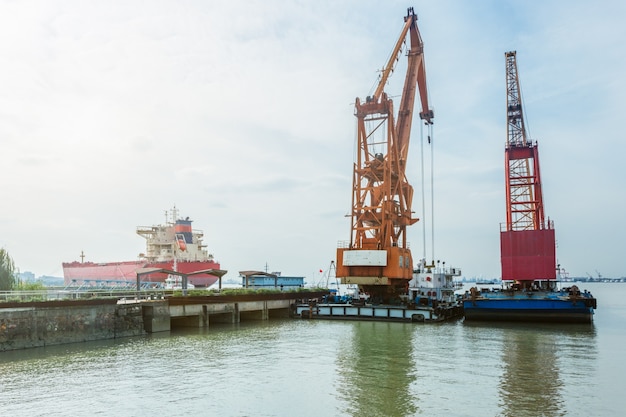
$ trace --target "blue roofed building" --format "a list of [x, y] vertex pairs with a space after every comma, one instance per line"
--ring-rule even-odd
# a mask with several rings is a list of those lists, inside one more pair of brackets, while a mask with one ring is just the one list
[[259, 271], [240, 271], [241, 283], [243, 288], [258, 289], [268, 289], [291, 290], [304, 287], [304, 277], [294, 277], [282, 276], [280, 272], [274, 272], [270, 273]]

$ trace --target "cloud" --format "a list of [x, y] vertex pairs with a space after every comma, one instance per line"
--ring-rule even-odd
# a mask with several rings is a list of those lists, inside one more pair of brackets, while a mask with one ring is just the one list
[[[288, 274], [309, 275], [330, 263], [338, 240], [349, 240], [349, 218], [355, 137], [354, 99], [370, 93], [400, 31], [407, 6], [401, 2], [286, 2], [271, 1], [154, 2], [148, 7], [139, 2], [102, 3], [84, 2], [5, 2], [0, 5], [0, 36], [10, 41], [1, 43], [3, 92], [0, 98], [0, 145], [5, 157], [0, 169], [2, 194], [11, 198], [0, 219], [0, 245], [8, 250], [20, 268], [40, 274], [60, 273], [61, 262], [76, 259], [83, 249], [93, 261], [133, 260], [145, 244], [134, 232], [136, 226], [163, 222], [163, 211], [175, 205], [207, 235], [206, 242], [231, 275], [245, 269], [271, 268]], [[606, 276], [624, 276], [625, 267], [620, 254], [625, 227], [617, 221], [624, 198], [620, 192], [626, 176], [621, 164], [625, 55], [623, 46], [625, 5], [603, 1], [591, 8], [580, 2], [549, 1], [539, 4], [487, 1], [469, 3], [451, 0], [416, 6], [423, 40], [430, 102], [435, 111], [434, 145], [436, 254], [469, 276], [499, 277], [499, 225], [505, 218], [503, 157], [506, 137], [504, 51], [517, 50], [526, 115], [532, 137], [539, 140], [547, 213], [556, 221], [560, 263], [573, 275], [584, 276], [587, 270], [598, 269]], [[420, 197], [419, 124], [413, 124], [409, 179]], [[397, 101], [404, 81], [402, 58], [386, 89]], [[420, 225], [409, 233], [414, 252], [423, 252]], [[422, 209], [417, 197], [413, 206]]]

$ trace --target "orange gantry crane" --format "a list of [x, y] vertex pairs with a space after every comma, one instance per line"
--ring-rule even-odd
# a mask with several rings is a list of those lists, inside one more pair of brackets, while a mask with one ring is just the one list
[[556, 279], [556, 256], [555, 233], [552, 222], [544, 217], [544, 210], [539, 163], [538, 145], [528, 140], [524, 119], [516, 57], [516, 51], [505, 52], [506, 68], [507, 112], [507, 141], [505, 150], [506, 194], [506, 223], [500, 233], [502, 279], [518, 281], [525, 286], [536, 280], [545, 281]]
[[[394, 299], [399, 294], [405, 294], [413, 274], [413, 262], [406, 235], [407, 227], [419, 221], [413, 215], [412, 209], [413, 189], [405, 177], [416, 90], [419, 90], [422, 108], [419, 115], [425, 124], [432, 125], [433, 113], [428, 104], [423, 48], [423, 44], [417, 25], [417, 17], [412, 8], [409, 8], [399, 38], [383, 71], [375, 92], [362, 103], [358, 97], [355, 103], [355, 115], [357, 119], [357, 134], [358, 150], [354, 166], [351, 221], [351, 240], [337, 249], [336, 273], [343, 284], [357, 284], [361, 290], [375, 299], [385, 302]], [[408, 65], [397, 119], [394, 118], [393, 102], [383, 90], [405, 45], [407, 46]], [[411, 45], [405, 44], [408, 36]]]

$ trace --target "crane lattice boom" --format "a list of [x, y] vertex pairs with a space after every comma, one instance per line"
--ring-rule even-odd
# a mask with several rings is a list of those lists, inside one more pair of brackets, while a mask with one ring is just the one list
[[524, 119], [516, 57], [516, 51], [505, 53], [506, 65], [507, 119], [507, 141], [505, 150], [506, 192], [507, 203], [506, 210], [506, 227], [501, 233], [501, 249], [502, 279], [524, 281], [539, 279], [556, 279], [555, 235], [552, 223], [545, 220], [539, 161], [538, 145], [527, 138]]

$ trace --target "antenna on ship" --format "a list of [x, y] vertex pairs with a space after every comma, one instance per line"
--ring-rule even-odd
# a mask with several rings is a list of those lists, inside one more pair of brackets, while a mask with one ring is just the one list
[[177, 211], [175, 204], [171, 212], [172, 216], [172, 220], [171, 223], [176, 223], [176, 221], [178, 217], [178, 209]]

